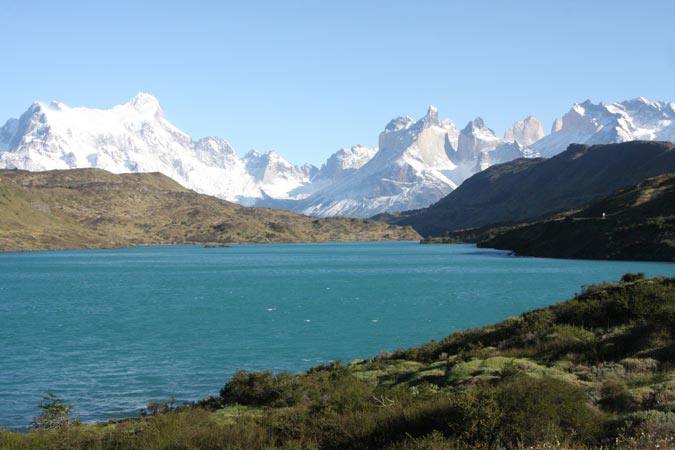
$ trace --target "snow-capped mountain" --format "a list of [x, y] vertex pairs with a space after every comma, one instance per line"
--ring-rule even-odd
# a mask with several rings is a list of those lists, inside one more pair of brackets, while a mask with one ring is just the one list
[[417, 121], [409, 117], [400, 117], [391, 121], [379, 137], [379, 149], [370, 160], [358, 169], [338, 179], [299, 203], [296, 209], [306, 214], [322, 216], [343, 215], [365, 217], [385, 211], [397, 211], [414, 208], [421, 203], [432, 202], [450, 192], [456, 185], [448, 176], [449, 172], [458, 167], [449, 159], [447, 151], [451, 141], [456, 141], [457, 127], [450, 121], [441, 122], [438, 118], [438, 111], [431, 106], [426, 116]]
[[262, 154], [252, 149], [243, 159], [247, 173], [254, 178], [265, 197], [270, 197], [280, 199], [294, 198], [290, 195], [292, 191], [308, 184], [318, 171], [316, 167], [310, 164], [305, 164], [301, 166], [295, 166], [288, 162], [275, 151], [269, 151]]
[[[526, 153], [522, 146], [506, 143], [485, 126], [482, 119], [476, 119], [460, 132], [451, 120], [440, 120], [437, 109], [431, 105], [426, 115], [417, 121], [408, 116], [396, 118], [389, 123], [379, 137], [378, 152], [353, 147], [351, 151], [343, 150], [332, 156], [320, 171], [332, 175], [332, 182], [318, 189], [306, 198], [291, 205], [272, 201], [264, 203], [268, 206], [286, 207], [309, 215], [328, 216], [341, 215], [366, 217], [385, 212], [408, 210], [427, 206], [445, 196], [478, 170], [480, 157], [490, 163], [486, 155], [505, 145], [518, 152], [517, 158]], [[366, 162], [355, 170], [348, 172], [342, 168], [339, 176], [334, 176], [331, 168], [339, 161], [345, 160]], [[506, 157], [507, 153], [503, 152], [498, 159]]]
[[652, 140], [675, 141], [675, 103], [657, 102], [641, 97], [635, 99], [608, 105], [602, 103], [594, 104], [589, 100], [582, 103], [576, 103], [562, 118], [555, 121], [552, 128], [551, 134], [534, 143], [532, 147], [546, 157], [552, 156], [565, 150], [570, 143], [588, 144], [604, 144], [624, 142], [634, 140]]
[[241, 159], [224, 138], [208, 137], [195, 141], [170, 123], [165, 117], [157, 100], [151, 95], [141, 93], [127, 103], [108, 110], [73, 108], [58, 102], [33, 104], [18, 120], [10, 119], [0, 130], [0, 167], [38, 170], [96, 167], [116, 173], [129, 172], [162, 172], [190, 189], [247, 205], [280, 207], [319, 216], [341, 215], [368, 216], [378, 213], [425, 207], [443, 197], [468, 177], [492, 164], [528, 154], [526, 147], [499, 138], [478, 118], [460, 132], [452, 121], [439, 119], [438, 110], [431, 106], [426, 115], [417, 121], [407, 116], [393, 119], [380, 135], [378, 148], [359, 146], [341, 150], [330, 156], [320, 170], [310, 165], [294, 166], [277, 153], [251, 151]]
[[223, 138], [209, 137], [195, 141], [175, 127], [166, 119], [157, 100], [152, 95], [140, 93], [128, 103], [107, 110], [72, 108], [59, 102], [33, 104], [18, 120], [10, 119], [0, 130], [0, 167], [39, 171], [44, 170], [95, 167], [115, 173], [130, 172], [161, 172], [193, 190], [244, 204], [251, 204], [268, 192], [283, 197], [287, 191], [308, 182], [315, 167], [295, 167], [276, 154], [270, 153], [257, 158], [252, 154], [246, 159], [241, 159]]
[[157, 100], [149, 94], [139, 94], [128, 103], [105, 110], [70, 107], [58, 102], [33, 104], [19, 119], [10, 119], [0, 130], [0, 168], [15, 168], [34, 171], [86, 167], [95, 167], [114, 172], [160, 172], [194, 190], [246, 205], [278, 207], [319, 216], [345, 215], [367, 217], [383, 212], [392, 212], [426, 207], [443, 197], [472, 175], [493, 165], [522, 157], [551, 156], [565, 150], [570, 143], [611, 143], [638, 139], [675, 141], [675, 103], [656, 102], [641, 98], [608, 105], [586, 102], [578, 104], [554, 124], [551, 134], [546, 137], [540, 121], [532, 116], [517, 122], [500, 138], [478, 117], [460, 130], [450, 119], [441, 120], [436, 107], [430, 107], [426, 115], [418, 120], [405, 116], [390, 121], [379, 136], [379, 148], [357, 146], [337, 151], [319, 169], [309, 164], [296, 167], [274, 151], [263, 153], [251, 151], [242, 158], [222, 137], [207, 137], [195, 141], [170, 123], [165, 117]]
[[352, 173], [359, 169], [374, 157], [378, 150], [377, 148], [371, 148], [360, 145], [356, 145], [348, 149], [341, 149], [329, 157], [327, 161], [322, 166], [317, 175], [317, 179], [321, 179], [336, 180]]

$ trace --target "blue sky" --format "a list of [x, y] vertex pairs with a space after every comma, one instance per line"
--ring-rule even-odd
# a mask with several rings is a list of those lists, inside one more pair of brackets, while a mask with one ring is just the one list
[[429, 103], [439, 107], [441, 117], [452, 119], [461, 128], [478, 114], [500, 135], [514, 122], [532, 113], [541, 119], [548, 133], [553, 120], [568, 110], [575, 100], [614, 102], [641, 96], [675, 102], [675, 4], [672, 0], [610, 1], [422, 1], [269, 1], [224, 2], [39, 1], [3, 3], [0, 18], [0, 121], [20, 115], [34, 100], [59, 100], [69, 105], [107, 108], [127, 101], [138, 92], [150, 92], [158, 98], [169, 121], [195, 138], [214, 134], [228, 139], [241, 156], [250, 149], [276, 150], [292, 162], [321, 164], [335, 150], [357, 144], [376, 146], [378, 135], [390, 119], [400, 115], [423, 116]]

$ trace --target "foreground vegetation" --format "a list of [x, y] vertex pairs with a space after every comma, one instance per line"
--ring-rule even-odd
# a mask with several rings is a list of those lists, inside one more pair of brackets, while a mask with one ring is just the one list
[[30, 172], [15, 170], [0, 170], [0, 251], [14, 251], [114, 247], [125, 247], [138, 245], [236, 243], [303, 242], [381, 240], [419, 240], [419, 235], [411, 229], [387, 225], [373, 220], [342, 218], [319, 219], [284, 211], [261, 208], [248, 208], [188, 190], [166, 176], [156, 173], [116, 175], [99, 169], [75, 169], [40, 172]]
[[672, 448], [675, 440], [675, 278], [644, 279], [641, 274], [626, 274], [620, 282], [587, 287], [573, 299], [489, 326], [455, 333], [442, 340], [347, 365], [332, 363], [298, 375], [238, 372], [224, 385], [218, 397], [176, 408], [168, 404], [150, 404], [146, 417], [100, 424], [61, 427], [24, 434], [0, 432], [0, 449], [241, 449], [276, 448], [373, 449], [552, 448]]

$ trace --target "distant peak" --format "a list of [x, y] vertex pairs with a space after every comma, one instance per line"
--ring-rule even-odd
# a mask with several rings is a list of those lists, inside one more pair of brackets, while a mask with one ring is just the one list
[[161, 112], [161, 108], [157, 98], [152, 95], [148, 93], [141, 92], [134, 96], [128, 104], [137, 110], [141, 112], [152, 113], [156, 113]]
[[541, 123], [534, 115], [529, 115], [522, 121], [515, 122], [504, 134], [504, 139], [508, 142], [513, 142], [523, 146], [528, 146], [544, 137], [544, 131]]
[[422, 124], [426, 127], [440, 124], [439, 117], [438, 108], [432, 105], [430, 105], [425, 116], [421, 120]]
[[486, 126], [484, 120], [480, 117], [476, 117], [475, 119], [467, 124], [465, 128], [460, 131], [460, 134], [467, 136], [481, 136], [481, 138], [497, 138], [493, 130]]
[[576, 101], [570, 111], [571, 112], [576, 112], [577, 114], [584, 115], [586, 111], [587, 108], [592, 105], [590, 101], [586, 99], [586, 101], [581, 103], [577, 102]]
[[261, 158], [262, 155], [257, 151], [255, 149], [251, 149], [244, 157], [245, 159], [256, 158]]
[[41, 102], [37, 101], [32, 103], [29, 109], [29, 111], [39, 111], [44, 108], [44, 104]]
[[158, 104], [158, 100], [151, 94], [143, 92], [141, 92], [137, 94], [132, 98], [131, 103], [135, 105], [140, 104], [150, 103], [154, 103]]
[[480, 129], [485, 128], [485, 124], [484, 120], [480, 117], [477, 117], [471, 122], [467, 125], [473, 128], [478, 128]]
[[415, 123], [414, 119], [408, 116], [402, 116], [394, 119], [389, 122], [385, 128], [385, 132], [394, 132], [409, 128]]
[[50, 109], [59, 110], [66, 108], [66, 105], [61, 102], [57, 101], [52, 101], [51, 103], [50, 101], [49, 107]]

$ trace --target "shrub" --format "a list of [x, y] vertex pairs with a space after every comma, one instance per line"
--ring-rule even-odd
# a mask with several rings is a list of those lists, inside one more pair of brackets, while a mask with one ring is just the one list
[[632, 274], [634, 273], [627, 273], [622, 276], [621, 281], [621, 282], [626, 283], [631, 283], [637, 281], [644, 280], [646, 275], [642, 272]]
[[646, 410], [633, 413], [627, 416], [621, 423], [619, 427], [621, 433], [624, 437], [633, 436], [646, 436], [651, 439], [668, 438], [672, 438], [675, 434], [675, 413], [652, 410]]
[[627, 387], [626, 383], [620, 380], [608, 380], [603, 383], [600, 392], [601, 397], [600, 404], [605, 407], [615, 411], [624, 411], [629, 407], [630, 399], [627, 393]]
[[502, 442], [510, 447], [521, 445], [531, 445], [547, 442], [551, 443], [563, 440], [567, 437], [582, 443], [591, 443], [600, 430], [601, 419], [598, 413], [591, 409], [584, 392], [577, 387], [565, 382], [551, 378], [533, 379], [523, 375], [506, 381], [496, 388], [495, 397], [502, 413], [502, 419], [499, 423], [498, 433]]
[[167, 402], [152, 401], [147, 404], [147, 407], [141, 410], [141, 415], [145, 417], [148, 416], [156, 416], [173, 411], [177, 408], [176, 403], [176, 398], [171, 396], [171, 399]]
[[256, 406], [264, 406], [281, 407], [294, 405], [299, 399], [299, 385], [296, 377], [289, 373], [283, 372], [275, 375], [271, 371], [255, 372], [237, 371], [221, 390], [220, 394], [225, 404], [238, 404]]
[[527, 343], [541, 339], [549, 333], [556, 319], [556, 316], [553, 310], [549, 308], [536, 310], [523, 315], [523, 321], [521, 322], [519, 332], [522, 342]]

